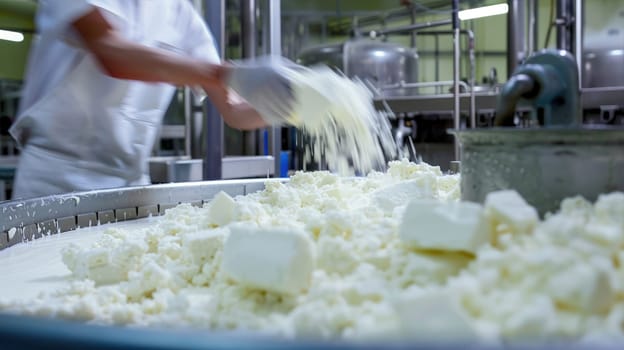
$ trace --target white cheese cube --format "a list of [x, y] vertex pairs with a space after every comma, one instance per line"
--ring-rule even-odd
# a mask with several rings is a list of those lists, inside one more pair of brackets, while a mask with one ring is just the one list
[[447, 251], [460, 251], [474, 253], [480, 246], [489, 242], [490, 235], [485, 223], [481, 205], [469, 202], [456, 202], [444, 203], [433, 200], [412, 200], [408, 205], [404, 213], [399, 229], [400, 238], [406, 245], [417, 248]]
[[445, 291], [435, 290], [419, 290], [402, 296], [393, 304], [398, 315], [404, 336], [422, 341], [445, 342], [457, 342], [474, 341], [479, 339], [479, 335], [472, 322], [465, 312], [461, 308], [457, 299]]
[[435, 175], [425, 174], [422, 177], [388, 186], [376, 190], [372, 195], [372, 200], [374, 205], [381, 209], [386, 213], [392, 213], [395, 208], [401, 206], [405, 206], [411, 199], [430, 199], [435, 197], [437, 183]]
[[529, 233], [533, 230], [539, 219], [536, 209], [528, 204], [515, 190], [504, 190], [489, 193], [486, 198], [485, 203], [485, 216], [494, 232]]
[[183, 253], [195, 263], [200, 265], [212, 259], [219, 249], [220, 250], [223, 246], [224, 237], [227, 230], [227, 228], [219, 228], [217, 229], [200, 231], [187, 234], [183, 237], [182, 244]]
[[624, 193], [620, 192], [615, 192], [607, 194], [601, 194], [595, 204], [595, 215], [597, 220], [607, 223], [616, 223], [620, 225], [624, 225]]
[[211, 223], [221, 226], [227, 225], [229, 223], [233, 220], [235, 211], [236, 203], [233, 198], [226, 193], [221, 191], [214, 197], [210, 203], [209, 212], [209, 216]]
[[584, 262], [571, 267], [552, 277], [547, 285], [548, 292], [557, 304], [565, 306], [567, 308], [585, 313], [592, 314], [608, 311], [613, 301], [614, 292], [607, 273], [601, 269], [597, 268], [586, 262]]
[[290, 228], [275, 228], [267, 229], [246, 227], [241, 225], [231, 226], [231, 232], [226, 240], [223, 253], [222, 271], [229, 278], [241, 284], [249, 287], [287, 294], [297, 294], [307, 289], [310, 285], [313, 271], [315, 267], [315, 253], [313, 243], [303, 231]]

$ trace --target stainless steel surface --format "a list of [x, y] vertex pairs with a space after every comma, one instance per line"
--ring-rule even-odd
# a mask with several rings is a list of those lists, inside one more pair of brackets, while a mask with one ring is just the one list
[[452, 174], [456, 174], [460, 173], [461, 166], [461, 162], [459, 161], [451, 161], [449, 165], [449, 173]]
[[521, 0], [507, 0], [508, 7], [507, 20], [507, 77], [511, 77], [516, 68], [519, 64], [524, 56], [524, 9], [521, 5]]
[[180, 182], [199, 181], [203, 180], [203, 159], [191, 159], [187, 157], [157, 157], [150, 159], [149, 163], [150, 175], [152, 183], [165, 183]]
[[[410, 18], [410, 24], [415, 26], [416, 22], [416, 17], [417, 13], [416, 8], [415, 6], [410, 6], [409, 12]], [[412, 48], [416, 48], [416, 31], [411, 31], [410, 34], [410, 47]]]
[[[153, 183], [162, 183], [200, 181], [202, 180], [203, 159], [190, 159], [187, 157], [156, 157], [149, 160], [150, 174]], [[220, 175], [220, 179], [235, 179], [259, 177], [264, 178], [276, 175], [274, 156], [240, 156], [238, 157], [224, 157], [221, 162], [222, 173]]]
[[250, 157], [227, 157], [223, 158], [223, 168], [222, 178], [225, 179], [246, 178], [257, 177], [262, 177], [266, 178], [279, 173], [279, 169], [275, 169], [275, 161], [273, 156], [258, 156]]
[[574, 0], [574, 54], [577, 65], [579, 84], [579, 86], [583, 87], [583, 55], [584, 47], [583, 43], [584, 39], [584, 27], [585, 23], [584, 16], [584, 0]]
[[203, 158], [205, 154], [205, 149], [206, 141], [204, 137], [204, 120], [205, 118], [202, 107], [202, 97], [192, 93], [190, 88], [185, 87], [183, 91], [183, 105], [185, 124], [183, 127], [183, 136], [185, 140], [185, 154], [191, 156], [191, 158]]
[[443, 20], [433, 21], [421, 23], [412, 24], [400, 27], [390, 28], [372, 32], [383, 35], [400, 33], [409, 32], [413, 32], [418, 30], [432, 28], [452, 24], [452, 19], [445, 19]]
[[575, 41], [574, 38], [575, 32], [573, 24], [574, 18], [574, 6], [572, 2], [574, 0], [556, 0], [556, 45], [557, 49], [564, 50], [571, 52], [575, 51], [574, 45]]
[[[473, 30], [460, 30], [460, 34], [466, 35], [469, 57], [470, 75], [468, 85], [465, 90], [469, 91], [471, 94], [471, 102], [470, 115], [471, 127], [476, 126], [476, 109], [475, 92], [487, 88], [487, 90], [491, 89], [490, 87], [478, 86], [475, 85], [476, 79], [476, 68], [475, 45], [475, 36]], [[419, 33], [420, 36], [434, 36], [436, 39], [436, 44], [438, 36], [443, 35], [449, 35], [453, 36], [456, 32], [454, 30], [446, 31], [441, 30], [429, 31]], [[436, 79], [436, 82], [431, 82], [432, 84], [441, 86], [445, 83]], [[437, 72], [438, 68], [438, 60], [436, 60], [436, 77], [438, 76]], [[460, 85], [464, 84], [461, 80]], [[459, 91], [462, 91], [461, 87]], [[418, 91], [414, 92], [418, 94]]]
[[[204, 125], [205, 143], [205, 151], [203, 165], [203, 180], [209, 180], [220, 179], [222, 174], [222, 166], [224, 129], [223, 122], [218, 112], [214, 106], [205, 102], [204, 112], [206, 117]], [[204, 16], [211, 31], [221, 59], [224, 59], [225, 33], [225, 0], [211, 0], [205, 1]]]
[[467, 31], [468, 39], [469, 60], [470, 64], [470, 82], [469, 80], [470, 88], [471, 101], [470, 116], [470, 127], [475, 129], [476, 125], [476, 99], [475, 95], [476, 91], [476, 71], [475, 42], [475, 38], [474, 33], [471, 29]]
[[232, 196], [243, 195], [262, 190], [266, 181], [286, 181], [282, 179], [278, 180], [255, 179], [251, 180], [229, 180], [147, 186], [73, 193], [16, 201], [0, 202], [0, 215], [4, 218], [0, 222], [0, 250], [31, 238], [35, 238], [50, 234], [54, 234], [74, 229], [79, 227], [133, 219], [163, 214], [166, 209], [181, 203], [190, 203], [194, 205], [200, 205], [211, 200], [218, 192], [223, 191]]
[[312, 66], [316, 64], [323, 64], [341, 71], [344, 71], [343, 53], [343, 43], [336, 44], [328, 44], [311, 47], [305, 49], [298, 55], [297, 62], [306, 66]]
[[[240, 0], [240, 14], [241, 34], [242, 46], [241, 57], [245, 59], [250, 59], [256, 57], [256, 50], [257, 44], [256, 35], [257, 31], [256, 20], [256, 0]], [[261, 149], [260, 144], [261, 137], [259, 131], [255, 130], [244, 130], [242, 132], [243, 154], [247, 156], [254, 156], [260, 154]]]
[[539, 13], [539, 8], [537, 0], [527, 0], [527, 12], [528, 16], [527, 31], [527, 56], [537, 51], [539, 46], [539, 27], [538, 23]]
[[191, 155], [193, 146], [192, 135], [191, 128], [189, 127], [192, 119], [192, 110], [191, 103], [192, 105], [191, 96], [191, 88], [186, 86], [183, 90], [183, 105], [184, 123], [185, 123], [184, 127], [185, 155]]
[[599, 108], [603, 106], [617, 106], [624, 109], [624, 84], [623, 86], [615, 87], [586, 88], [581, 89], [581, 98], [583, 109], [592, 108]]
[[241, 33], [242, 47], [242, 58], [248, 58], [255, 57], [256, 55], [256, 0], [241, 0], [240, 3]]
[[[616, 87], [614, 86], [624, 87], [624, 43], [621, 48], [617, 49], [597, 50], [584, 53], [584, 61], [582, 74], [583, 76], [583, 87], [589, 88], [602, 87]], [[624, 94], [619, 98], [624, 101]]]
[[[413, 112], [428, 113], [447, 114], [453, 117], [453, 109], [449, 106], [453, 106], [454, 100], [454, 95], [449, 93], [444, 94], [405, 96], [396, 96], [384, 98], [390, 108], [396, 113], [404, 113]], [[496, 103], [498, 94], [496, 90], [482, 92], [475, 92], [475, 103], [477, 115], [485, 111], [493, 111], [496, 107]], [[471, 93], [459, 93], [460, 110], [467, 116], [470, 112]], [[382, 100], [378, 98], [375, 101], [375, 106], [380, 109], [382, 108]]]
[[[455, 131], [460, 129], [461, 116], [460, 113], [460, 92], [459, 88], [460, 74], [459, 69], [460, 71], [460, 28], [458, 16], [459, 6], [459, 0], [453, 0], [452, 5], [452, 10], [453, 39], [453, 78], [454, 82], [453, 89], [453, 97], [454, 105], [453, 111], [454, 125]], [[460, 153], [459, 144], [457, 138], [454, 138], [454, 150], [455, 160], [460, 160]], [[475, 93], [472, 91], [471, 95]]]
[[[324, 64], [341, 71], [350, 78], [356, 76], [363, 80], [368, 80], [378, 89], [386, 85], [396, 84], [400, 82], [412, 83], [418, 81], [418, 56], [415, 50], [397, 44], [367, 39], [352, 39], [343, 44], [334, 44], [314, 47], [302, 51], [296, 60], [303, 65], [311, 66], [317, 64]], [[398, 95], [404, 95], [414, 93], [414, 91], [406, 91], [396, 90], [391, 93]]]
[[[383, 99], [395, 113], [404, 113], [413, 112], [447, 114], [452, 117], [452, 110], [449, 106], [453, 105], [453, 94], [409, 96], [396, 96]], [[598, 109], [602, 106], [619, 106], [624, 109], [624, 87], [606, 87], [604, 88], [585, 88], [581, 90], [581, 103], [584, 109]], [[476, 91], [475, 96], [475, 102], [477, 116], [483, 113], [493, 112], [496, 107], [498, 94], [498, 90], [487, 90], [483, 91]], [[463, 92], [460, 96], [460, 108], [463, 114], [468, 114], [470, 110], [470, 94]], [[376, 97], [375, 106], [379, 109], [383, 109], [383, 104], [382, 99]]]
[[533, 129], [499, 128], [455, 131], [461, 145], [461, 183], [462, 199], [482, 203], [489, 192], [505, 189], [515, 189], [532, 205], [536, 207], [541, 214], [558, 209], [561, 200], [565, 198], [580, 195], [589, 200], [595, 200], [599, 194], [624, 190], [624, 128], [549, 128]]
[[[269, 53], [276, 56], [281, 56], [281, 0], [269, 0], [268, 7], [268, 18], [267, 20], [269, 24]], [[274, 160], [273, 165], [273, 173], [275, 177], [279, 177], [281, 170], [282, 132], [282, 128], [278, 126], [269, 129], [270, 152], [272, 155]]]
[[[378, 88], [382, 86], [399, 82], [416, 82], [418, 79], [418, 56], [414, 50], [395, 44], [363, 39], [347, 41], [343, 47], [344, 73], [350, 77], [356, 76], [362, 79], [367, 79]], [[395, 93], [403, 93], [400, 91], [395, 91]]]

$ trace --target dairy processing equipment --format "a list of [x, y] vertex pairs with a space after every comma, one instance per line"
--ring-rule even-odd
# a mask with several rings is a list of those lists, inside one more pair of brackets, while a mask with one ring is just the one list
[[[463, 199], [481, 202], [489, 192], [501, 189], [516, 189], [543, 214], [556, 209], [561, 198], [578, 195], [594, 200], [598, 194], [624, 189], [624, 134], [622, 129], [603, 125], [587, 125], [588, 119], [600, 124], [621, 124], [622, 91], [620, 82], [607, 74], [604, 61], [619, 54], [588, 54], [580, 76], [574, 58], [562, 51], [539, 52], [516, 64], [507, 83], [476, 86], [474, 74], [462, 82], [456, 73], [452, 81], [418, 82], [418, 57], [414, 49], [376, 40], [359, 38], [343, 43], [316, 48], [300, 56], [302, 63], [331, 62], [340, 70], [372, 81], [371, 89], [377, 94], [375, 104], [393, 120], [397, 145], [414, 140], [416, 152], [426, 153], [417, 142], [421, 132], [440, 132], [436, 136], [445, 140], [447, 158], [438, 158], [438, 165], [456, 159], [447, 129], [454, 129], [460, 151]], [[65, 194], [28, 200], [0, 203], [0, 251], [28, 241], [80, 228], [156, 216], [182, 202], [201, 207], [222, 190], [232, 196], [250, 194], [265, 188], [266, 179], [169, 184]], [[392, 347], [392, 344], [349, 344], [286, 342], [241, 334], [204, 333], [187, 330], [140, 329], [89, 325], [11, 315], [0, 315], [0, 347], [40, 346], [42, 342], [51, 347], [86, 346], [92, 348], [233, 348], [321, 348]], [[223, 128], [215, 111], [194, 101], [188, 101], [188, 118], [195, 118], [205, 112], [209, 117], [204, 132], [210, 133], [205, 159], [156, 159], [155, 169], [167, 182], [202, 178], [208, 172], [215, 178], [233, 178], [232, 166], [247, 167], [235, 173], [263, 177], [269, 163], [273, 174], [279, 164], [271, 157], [264, 155], [256, 165], [250, 158], [223, 160]], [[437, 30], [438, 35], [465, 36], [469, 42], [473, 33], [455, 28], [450, 31]], [[281, 148], [279, 132], [272, 131], [270, 146], [275, 155]], [[223, 15], [223, 8], [213, 5], [215, 18]], [[314, 54], [328, 56], [304, 61]], [[224, 34], [214, 27], [217, 38]], [[287, 181], [273, 178], [269, 183]], [[421, 93], [430, 88], [435, 93]], [[458, 63], [459, 51], [454, 57]]]
[[[354, 38], [343, 43], [310, 48], [305, 50], [298, 55], [297, 62], [307, 66], [318, 64], [323, 64], [336, 69], [350, 77], [356, 77], [368, 81], [375, 87], [379, 89], [386, 86], [402, 83], [418, 83], [418, 56], [415, 50], [391, 43], [361, 38]], [[393, 94], [409, 94], [409, 91], [396, 89], [389, 92]]]
[[[624, 131], [623, 127], [592, 126], [582, 125], [580, 116], [578, 76], [574, 59], [565, 51], [546, 51], [533, 54], [524, 64], [518, 67], [512, 76], [504, 85], [498, 98], [495, 128], [460, 130], [454, 131], [461, 145], [462, 180], [462, 199], [483, 202], [489, 192], [504, 189], [515, 189], [542, 214], [556, 211], [564, 198], [579, 195], [594, 202], [600, 194], [624, 190]], [[516, 105], [529, 106], [529, 118], [522, 122], [526, 127], [515, 127]]]
[[[437, 39], [455, 35], [451, 19], [445, 18], [442, 9], [448, 9], [448, 3], [436, 12], [418, 5], [388, 12], [377, 17], [354, 17], [350, 30], [357, 35], [343, 43], [320, 45], [302, 49], [297, 56], [305, 64], [325, 63], [344, 69], [344, 64], [365, 66], [375, 60], [365, 53], [354, 57], [344, 53], [343, 46], [350, 42], [364, 40], [380, 46], [392, 44], [393, 35], [411, 36], [409, 48], [420, 54], [419, 60], [411, 62], [417, 66], [414, 70], [422, 69], [423, 55], [419, 50], [419, 38], [435, 37], [435, 81], [422, 81], [423, 74], [418, 74], [419, 81], [396, 81], [396, 74], [387, 78], [394, 81], [384, 86], [373, 83], [378, 110], [387, 110], [398, 135], [397, 142], [399, 148], [413, 142], [417, 153], [426, 161], [447, 168], [449, 161], [459, 158], [457, 144], [453, 149], [453, 138], [444, 132], [447, 128], [486, 127], [494, 126], [500, 82], [508, 77], [498, 77], [495, 68], [490, 70], [489, 76], [480, 83], [475, 75], [475, 44], [480, 38], [464, 26], [459, 32], [459, 36], [465, 36], [466, 44], [440, 54]], [[609, 26], [605, 23], [596, 23], [596, 16], [587, 19], [583, 12], [599, 5], [593, 2], [560, 0], [552, 3], [553, 21], [549, 28], [539, 28], [556, 36], [556, 48], [571, 52], [578, 72], [580, 88], [578, 116], [583, 124], [620, 125], [624, 120], [623, 52], [621, 45], [621, 21], [613, 20]], [[508, 76], [532, 53], [538, 51], [541, 45], [538, 31], [539, 5], [537, 1], [507, 1], [509, 11], [507, 15], [507, 46], [506, 55]], [[440, 57], [447, 59], [452, 55], [453, 79], [445, 80], [438, 79]], [[532, 109], [519, 105], [513, 113], [524, 120]], [[430, 15], [425, 22], [414, 21], [414, 11]], [[461, 76], [455, 76], [455, 67], [460, 65], [459, 61], [464, 61]], [[411, 25], [403, 25], [401, 21], [411, 17]], [[361, 72], [360, 77], [367, 78], [367, 74]], [[458, 37], [453, 42], [454, 47], [459, 41]], [[437, 18], [430, 18], [437, 13]]]

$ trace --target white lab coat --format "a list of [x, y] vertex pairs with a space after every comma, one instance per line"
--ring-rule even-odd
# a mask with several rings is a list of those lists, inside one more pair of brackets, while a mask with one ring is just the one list
[[81, 46], [71, 26], [72, 22], [97, 6], [124, 37], [142, 44], [174, 51], [213, 62], [219, 62], [219, 56], [214, 46], [213, 39], [201, 18], [186, 0], [41, 0], [36, 20], [41, 34], [32, 47], [18, 119], [9, 131], [23, 148], [16, 173], [13, 198], [27, 198], [74, 191], [149, 184], [148, 159], [160, 127], [163, 116], [176, 87], [160, 83], [149, 83], [116, 79], [104, 74], [93, 56]]

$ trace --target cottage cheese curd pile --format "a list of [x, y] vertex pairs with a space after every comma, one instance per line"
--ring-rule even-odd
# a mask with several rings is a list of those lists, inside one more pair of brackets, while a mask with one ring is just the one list
[[496, 341], [512, 339], [557, 338], [592, 341], [622, 336], [624, 317], [624, 193], [604, 194], [594, 205], [576, 197], [563, 202], [561, 211], [540, 222], [535, 210], [513, 191], [492, 192], [483, 205], [459, 202], [458, 175], [443, 175], [437, 167], [400, 161], [390, 163], [387, 173], [374, 172], [363, 178], [345, 178], [325, 172], [297, 173], [288, 183], [268, 182], [265, 191], [234, 198], [222, 193], [202, 208], [182, 204], [141, 229], [125, 230], [111, 226], [96, 243], [85, 246], [71, 245], [64, 250], [63, 259], [75, 279], [60, 290], [43, 293], [34, 300], [0, 301], [0, 309], [20, 313], [78, 319], [97, 323], [114, 324], [188, 326], [222, 330], [251, 330], [283, 337], [361, 340], [373, 338], [454, 341]]

